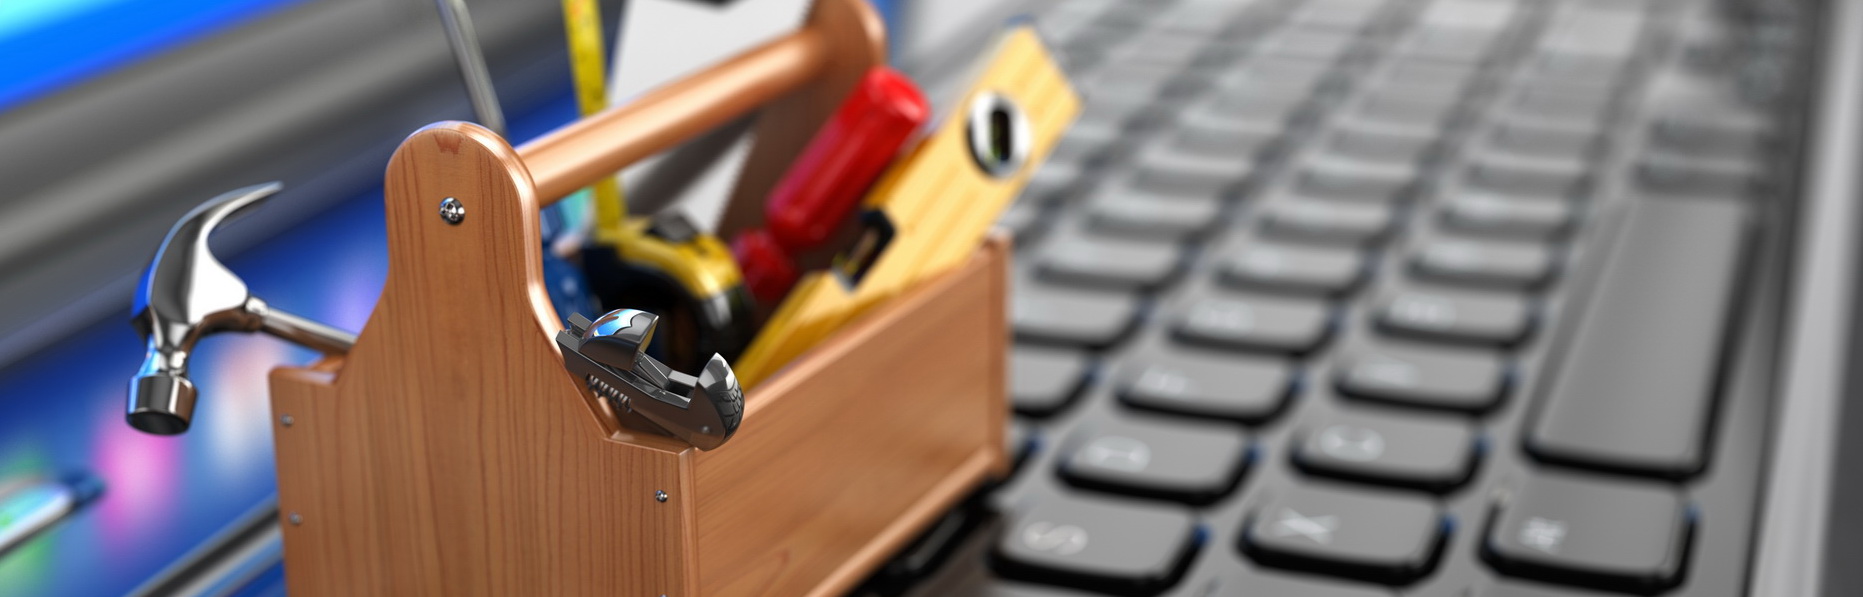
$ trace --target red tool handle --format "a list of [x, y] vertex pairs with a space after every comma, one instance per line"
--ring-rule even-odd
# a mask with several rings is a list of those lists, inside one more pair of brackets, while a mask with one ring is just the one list
[[929, 119], [931, 108], [923, 95], [909, 79], [890, 68], [877, 67], [867, 72], [854, 91], [813, 139], [773, 191], [766, 208], [766, 225], [777, 241], [792, 252], [820, 246], [851, 213], [861, 197], [912, 134]]
[[869, 70], [852, 92], [802, 152], [773, 191], [766, 206], [766, 230], [749, 232], [736, 238], [732, 246], [752, 293], [765, 302], [779, 300], [799, 275], [788, 255], [821, 246], [852, 213], [863, 195], [908, 140], [930, 117], [931, 107], [920, 90], [905, 76], [884, 66]]

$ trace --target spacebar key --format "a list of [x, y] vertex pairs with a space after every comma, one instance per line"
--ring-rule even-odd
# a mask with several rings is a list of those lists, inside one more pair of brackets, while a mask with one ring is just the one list
[[1725, 349], [1748, 226], [1746, 205], [1729, 202], [1644, 199], [1631, 206], [1616, 249], [1603, 266], [1592, 301], [1566, 349], [1566, 360], [1551, 382], [1525, 437], [1526, 451], [1543, 461], [1674, 479], [1689, 477], [1703, 469]]

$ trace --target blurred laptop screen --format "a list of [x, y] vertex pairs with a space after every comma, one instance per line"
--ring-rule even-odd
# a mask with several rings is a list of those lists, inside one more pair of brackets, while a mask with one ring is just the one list
[[175, 48], [303, 0], [10, 0], [0, 3], [0, 55], [9, 58], [0, 61], [0, 112], [28, 101]]

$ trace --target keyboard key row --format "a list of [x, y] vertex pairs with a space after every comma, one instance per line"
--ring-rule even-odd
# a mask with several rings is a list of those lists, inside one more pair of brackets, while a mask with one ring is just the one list
[[[1674, 489], [1576, 478], [1559, 472], [1534, 474], [1494, 501], [1479, 532], [1479, 557], [1502, 575], [1611, 591], [1652, 594], [1674, 586], [1681, 578], [1695, 526], [1687, 503]], [[1433, 573], [1456, 528], [1440, 503], [1426, 495], [1298, 484], [1262, 494], [1247, 511], [1234, 549], [1265, 566], [1399, 586]], [[1119, 594], [1151, 595], [1177, 584], [1210, 535], [1184, 506], [1151, 501], [1069, 494], [1042, 499], [1010, 518], [995, 540], [992, 564], [1005, 577]], [[1149, 473], [1166, 486], [1232, 483], [1219, 475], [1247, 466], [1240, 436], [1196, 433], [1180, 437], [1124, 427], [1086, 435], [1066, 463], [1069, 482], [1125, 482]], [[1162, 452], [1184, 457], [1174, 464], [1153, 464]], [[1493, 589], [1482, 595], [1535, 595], [1511, 589]], [[1196, 448], [1219, 450], [1220, 454], [1197, 454]], [[1237, 584], [1236, 589], [1275, 585]]]

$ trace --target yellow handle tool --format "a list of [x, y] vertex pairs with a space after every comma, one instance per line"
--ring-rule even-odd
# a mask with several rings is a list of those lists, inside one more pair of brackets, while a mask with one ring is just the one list
[[868, 196], [868, 233], [832, 272], [814, 272], [801, 279], [734, 366], [743, 386], [753, 387], [864, 312], [941, 273], [952, 270], [977, 249], [996, 218], [1008, 206], [1080, 111], [1080, 100], [1053, 57], [1030, 26], [1011, 28], [1001, 37], [976, 80], [935, 131], [888, 170]]

